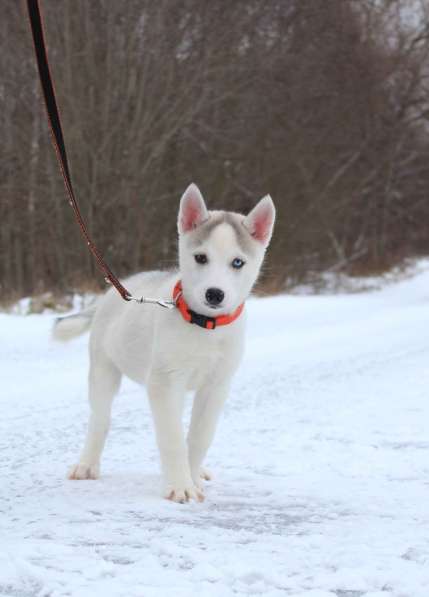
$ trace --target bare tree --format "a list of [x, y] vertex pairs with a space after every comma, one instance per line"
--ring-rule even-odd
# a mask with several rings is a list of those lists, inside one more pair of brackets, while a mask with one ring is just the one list
[[[175, 260], [177, 198], [192, 179], [200, 185], [210, 205], [246, 211], [265, 192], [271, 192], [280, 212], [264, 283], [271, 290], [284, 288], [286, 281], [304, 279], [308, 273], [325, 269], [364, 271], [386, 268], [407, 256], [428, 252], [428, 90], [429, 16], [426, 3], [409, 0], [254, 0], [201, 2], [193, 0], [44, 1], [47, 40], [75, 186], [90, 231], [112, 268], [122, 276], [140, 269], [170, 266]], [[65, 291], [103, 282], [72, 218], [49, 139], [25, 14], [14, 0], [4, 0], [0, 34], [0, 90], [2, 138], [0, 149], [0, 292], [3, 299], [50, 289]]]

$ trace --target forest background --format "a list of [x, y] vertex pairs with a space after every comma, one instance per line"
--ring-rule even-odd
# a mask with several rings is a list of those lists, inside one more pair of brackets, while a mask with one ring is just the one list
[[[410, 257], [428, 254], [429, 121], [429, 1], [407, 0], [185, 0], [43, 0], [46, 35], [75, 189], [91, 234], [114, 272], [121, 276], [145, 269], [172, 267], [176, 259], [176, 216], [179, 198], [190, 181], [198, 183], [210, 207], [247, 212], [262, 195], [270, 192], [279, 211], [276, 229], [261, 287], [264, 292], [276, 292], [309, 280], [320, 272], [345, 272], [354, 275], [382, 272]], [[67, 201], [48, 130], [23, 1], [3, 0], [0, 24], [0, 301], [50, 291], [61, 293], [102, 287], [103, 280], [82, 239]]]

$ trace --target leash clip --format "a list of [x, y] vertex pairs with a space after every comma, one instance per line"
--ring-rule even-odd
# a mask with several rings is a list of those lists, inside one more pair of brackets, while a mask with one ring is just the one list
[[134, 301], [141, 304], [155, 304], [164, 308], [171, 309], [176, 308], [176, 300], [170, 299], [159, 299], [146, 297], [142, 296], [143, 297], [137, 297], [129, 296], [127, 300], [130, 301]]

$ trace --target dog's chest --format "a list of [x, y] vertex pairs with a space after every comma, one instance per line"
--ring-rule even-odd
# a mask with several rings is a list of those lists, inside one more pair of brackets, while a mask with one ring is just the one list
[[212, 381], [216, 383], [236, 369], [241, 356], [241, 330], [234, 333], [230, 330], [223, 330], [219, 333], [197, 328], [189, 327], [172, 341], [163, 353], [166, 370], [175, 371], [186, 379], [188, 389], [194, 390]]
[[200, 344], [195, 351], [189, 354], [185, 364], [183, 364], [183, 368], [188, 371], [188, 389], [196, 389], [209, 380], [219, 376], [222, 372], [225, 353], [220, 342], [218, 342], [209, 347]]

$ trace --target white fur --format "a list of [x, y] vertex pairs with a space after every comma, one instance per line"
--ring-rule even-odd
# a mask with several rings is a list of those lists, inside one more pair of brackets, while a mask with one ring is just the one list
[[[166, 497], [179, 502], [205, 499], [200, 480], [210, 476], [201, 466], [212, 441], [219, 416], [229, 391], [230, 382], [241, 360], [244, 344], [245, 312], [230, 325], [208, 330], [186, 322], [177, 309], [169, 310], [153, 306], [124, 302], [112, 288], [99, 302], [92, 320], [90, 344], [89, 398], [91, 410], [87, 436], [79, 461], [68, 474], [71, 479], [98, 478], [100, 459], [109, 427], [112, 401], [119, 387], [121, 376], [125, 375], [147, 387], [166, 484]], [[218, 225], [198, 248], [198, 252], [205, 252], [210, 256], [208, 265], [198, 265], [194, 260], [195, 248], [191, 250], [194, 231], [215, 212], [208, 212], [198, 188], [192, 184], [182, 197], [178, 222], [180, 235], [179, 246], [179, 272], [152, 272], [135, 275], [126, 282], [126, 286], [135, 296], [170, 297], [176, 281], [182, 279], [184, 298], [196, 312], [214, 316], [234, 310], [247, 296], [258, 275], [266, 245], [251, 238], [254, 248], [251, 255], [243, 255], [231, 226], [226, 224]], [[57, 323], [55, 337], [71, 337], [87, 326], [75, 316], [68, 322], [64, 318]], [[181, 423], [185, 394], [189, 389], [195, 392], [190, 428], [186, 437]], [[225, 290], [225, 300], [215, 312], [204, 303], [205, 290], [213, 286]], [[247, 263], [240, 271], [232, 270], [231, 261], [236, 257], [243, 258]]]
[[61, 342], [66, 342], [88, 331], [91, 325], [92, 318], [95, 312], [95, 306], [82, 312], [75, 316], [58, 317], [56, 324], [53, 329], [52, 335], [54, 340]]

